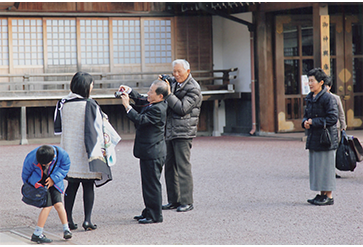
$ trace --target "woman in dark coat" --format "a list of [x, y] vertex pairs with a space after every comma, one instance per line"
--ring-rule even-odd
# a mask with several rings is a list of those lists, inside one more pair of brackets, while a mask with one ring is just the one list
[[[306, 98], [306, 107], [303, 120], [302, 121], [302, 127], [308, 130], [308, 134], [306, 144], [306, 149], [309, 149], [309, 163], [310, 189], [314, 191], [320, 191], [321, 193], [316, 195], [315, 199], [309, 199], [308, 202], [317, 205], [334, 205], [334, 200], [331, 193], [336, 189], [335, 170], [335, 151], [338, 146], [338, 133], [336, 125], [338, 118], [338, 110], [337, 103], [334, 97], [329, 93], [324, 85], [324, 80], [327, 76], [321, 68], [315, 68], [308, 72], [310, 92]], [[325, 124], [331, 136], [331, 145], [324, 145], [320, 143], [320, 138], [324, 128]]]

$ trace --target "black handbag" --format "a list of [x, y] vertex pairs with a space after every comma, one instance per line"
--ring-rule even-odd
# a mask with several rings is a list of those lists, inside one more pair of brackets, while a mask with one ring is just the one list
[[341, 135], [341, 140], [339, 144], [338, 148], [336, 152], [336, 168], [341, 171], [353, 171], [356, 167], [356, 157], [354, 152], [349, 143], [349, 138], [345, 132], [346, 131], [342, 130]]
[[331, 139], [330, 134], [327, 128], [326, 127], [326, 121], [324, 118], [324, 128], [320, 138], [320, 144], [322, 144], [324, 146], [330, 146], [331, 144]]
[[47, 187], [42, 187], [36, 188], [30, 184], [28, 183], [24, 183], [21, 189], [22, 195], [23, 195], [22, 200], [26, 204], [40, 208], [44, 207], [47, 205], [48, 191]]
[[357, 138], [353, 136], [349, 136], [348, 139], [350, 146], [354, 152], [356, 157], [356, 161], [359, 162], [363, 161], [363, 148], [358, 139], [359, 138]]
[[[26, 204], [40, 208], [44, 208], [47, 204], [48, 194], [48, 190], [47, 186], [35, 188], [34, 186], [26, 182], [22, 185], [21, 190], [22, 196], [23, 194], [22, 201]], [[56, 165], [58, 160], [58, 156], [59, 152], [57, 147], [55, 147], [57, 152], [57, 155], [56, 160], [51, 171], [49, 175], [52, 173]]]

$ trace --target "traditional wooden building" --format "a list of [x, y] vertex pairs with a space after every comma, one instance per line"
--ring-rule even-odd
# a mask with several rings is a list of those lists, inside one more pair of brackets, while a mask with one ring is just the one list
[[[119, 101], [112, 95], [121, 83], [137, 88], [144, 93], [158, 74], [172, 72], [171, 63], [175, 58], [185, 58], [190, 62], [193, 75], [199, 79], [204, 91], [209, 91], [208, 86], [214, 83], [213, 78], [211, 15], [176, 16], [165, 3], [111, 2], [32, 2], [6, 3], [2, 2], [0, 9], [0, 139], [7, 140], [22, 139], [25, 144], [27, 138], [53, 137], [53, 114], [56, 101], [69, 92], [69, 83], [73, 74], [78, 71], [90, 72], [96, 80], [93, 96], [102, 105], [102, 109], [108, 114], [111, 122], [120, 134], [134, 134], [135, 128], [126, 117]], [[201, 134], [211, 135], [213, 131], [212, 127], [213, 100], [222, 99], [226, 97], [236, 97], [233, 90], [227, 90], [227, 84], [223, 88], [227, 93], [204, 94], [203, 110], [199, 128]], [[220, 71], [220, 79], [228, 78], [228, 72]]]
[[301, 122], [305, 103], [304, 98], [308, 91], [304, 88], [305, 76], [309, 70], [315, 67], [320, 67], [332, 77], [334, 83], [332, 91], [341, 97], [345, 112], [348, 129], [363, 129], [363, 42], [362, 38], [363, 24], [362, 16], [363, 5], [359, 3], [334, 3], [277, 3], [261, 4], [255, 13], [257, 58], [258, 96], [258, 109], [259, 129], [268, 132], [279, 132], [302, 131]]
[[[361, 39], [363, 31], [363, 3], [343, 3], [331, 2], [327, 3], [311, 2], [286, 2], [280, 3], [269, 2], [265, 3], [197, 3], [188, 5], [190, 11], [200, 11], [200, 13], [210, 13], [213, 17], [213, 31], [217, 33], [216, 26], [217, 16], [230, 21], [228, 25], [233, 25], [235, 31], [245, 25], [244, 35], [250, 37], [251, 42], [238, 45], [234, 45], [235, 36], [223, 36], [235, 51], [249, 45], [251, 52], [250, 66], [251, 74], [250, 80], [239, 83], [251, 85], [252, 127], [250, 133], [263, 133], [294, 132], [303, 131], [301, 124], [305, 103], [304, 99], [308, 92], [306, 75], [309, 70], [316, 67], [321, 67], [326, 73], [332, 77], [334, 83], [332, 91], [341, 97], [345, 111], [348, 129], [363, 129], [363, 40]], [[245, 128], [237, 128], [241, 122], [247, 120], [238, 116], [247, 116], [241, 111], [237, 111], [232, 107], [226, 107], [226, 114], [226, 127], [235, 126], [230, 129], [245, 131]], [[252, 21], [246, 21], [247, 16], [240, 15], [242, 13], [252, 13]], [[240, 105], [244, 105], [240, 98], [232, 100]], [[240, 119], [240, 122], [233, 120]], [[239, 59], [249, 59], [245, 57]], [[227, 58], [233, 59], [233, 56]], [[242, 75], [248, 77], [248, 74]]]
[[67, 93], [71, 76], [81, 70], [93, 73], [96, 80], [95, 97], [109, 116], [111, 122], [121, 135], [134, 133], [134, 128], [127, 119], [118, 103], [111, 95], [121, 82], [145, 90], [158, 73], [170, 73], [172, 60], [185, 57], [190, 63], [193, 76], [197, 78], [202, 87], [204, 100], [199, 130], [200, 135], [219, 135], [225, 133], [241, 133], [250, 134], [303, 131], [300, 125], [306, 97], [306, 72], [315, 67], [321, 67], [332, 76], [334, 83], [332, 91], [342, 98], [349, 129], [363, 129], [363, 42], [361, 38], [363, 24], [361, 3], [298, 3], [201, 2], [197, 3], [85, 2], [17, 2], [6, 3], [2, 2], [0, 9], [0, 140], [6, 140], [47, 137], [53, 136], [53, 114], [55, 102]]

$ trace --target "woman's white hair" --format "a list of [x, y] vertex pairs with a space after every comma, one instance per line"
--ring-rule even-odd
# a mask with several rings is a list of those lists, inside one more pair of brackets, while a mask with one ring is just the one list
[[172, 64], [173, 68], [176, 64], [180, 64], [183, 65], [184, 69], [189, 70], [190, 68], [190, 64], [184, 59], [177, 59], [173, 61]]

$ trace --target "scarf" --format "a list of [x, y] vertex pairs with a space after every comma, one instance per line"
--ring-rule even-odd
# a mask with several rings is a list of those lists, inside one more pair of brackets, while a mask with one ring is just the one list
[[57, 135], [61, 135], [62, 133], [62, 111], [61, 111], [63, 107], [66, 102], [87, 100], [80, 95], [70, 92], [67, 96], [58, 101], [56, 107], [54, 115], [54, 134]]

